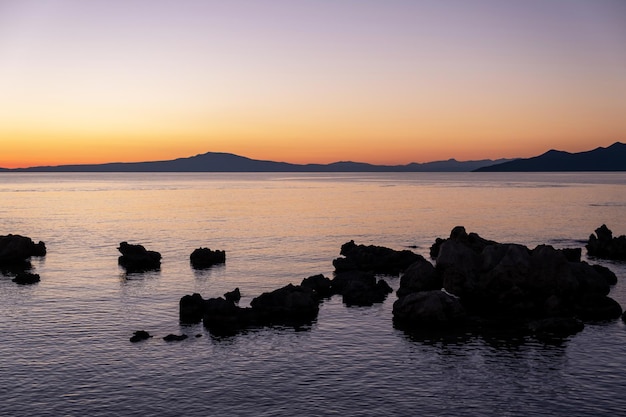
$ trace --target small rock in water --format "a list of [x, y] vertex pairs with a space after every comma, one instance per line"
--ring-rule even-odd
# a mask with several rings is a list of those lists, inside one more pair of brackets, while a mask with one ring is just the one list
[[40, 281], [40, 276], [37, 274], [25, 272], [17, 274], [17, 275], [12, 281], [18, 284], [23, 285], [27, 285], [36, 283]]
[[188, 338], [188, 336], [184, 334], [182, 335], [181, 335], [170, 334], [164, 337], [163, 336], [163, 340], [168, 342], [173, 341], [180, 341], [184, 340]]
[[138, 330], [140, 331], [135, 331], [134, 335], [130, 338], [130, 342], [135, 343], [152, 337], [148, 332], [143, 330]]

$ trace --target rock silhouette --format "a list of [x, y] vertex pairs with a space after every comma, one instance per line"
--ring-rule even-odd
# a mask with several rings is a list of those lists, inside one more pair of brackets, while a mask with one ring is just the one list
[[[529, 329], [532, 321], [534, 331], [538, 333], [567, 333], [581, 327], [574, 320], [590, 321], [616, 319], [622, 314], [622, 306], [607, 296], [617, 277], [607, 268], [580, 261], [580, 252], [574, 249], [556, 249], [548, 245], [540, 245], [533, 249], [517, 244], [502, 244], [482, 238], [475, 233], [468, 234], [461, 225], [453, 229], [448, 239], [437, 239], [430, 252], [436, 259], [435, 267], [431, 268], [422, 260], [408, 268], [398, 290], [399, 300], [394, 303], [394, 320], [402, 325], [421, 327], [426, 320], [420, 317], [436, 317], [434, 323], [448, 323], [456, 321], [448, 317], [461, 318], [461, 314], [449, 314], [453, 302], [440, 294], [419, 297], [415, 295], [435, 289], [440, 283], [447, 292], [456, 296], [467, 315], [475, 319], [505, 321], [521, 323]], [[560, 325], [564, 327], [560, 330], [555, 328]]]
[[118, 264], [125, 268], [127, 272], [143, 272], [160, 269], [161, 254], [155, 251], [146, 250], [142, 245], [134, 244], [130, 244], [126, 242], [121, 242], [118, 250], [123, 254], [118, 259]]
[[342, 272], [355, 270], [366, 271], [382, 274], [397, 274], [404, 270], [410, 265], [419, 259], [420, 256], [408, 250], [397, 251], [386, 247], [370, 245], [357, 245], [353, 240], [346, 243], [341, 246], [340, 254], [344, 258], [337, 258], [333, 262], [336, 272]]
[[134, 332], [133, 336], [131, 336], [130, 341], [130, 342], [134, 343], [142, 341], [148, 339], [152, 337], [148, 332], [143, 330], [139, 330]]
[[9, 234], [10, 235], [0, 236], [0, 267], [7, 267], [21, 269], [29, 269], [30, 267], [29, 259], [34, 256], [41, 257], [46, 255], [47, 250], [44, 242], [41, 241], [36, 243], [30, 238], [25, 236]]
[[225, 263], [226, 256], [225, 251], [217, 250], [212, 250], [208, 248], [197, 248], [191, 253], [190, 257], [190, 261], [194, 269], [203, 269], [208, 268], [216, 264]]
[[21, 272], [16, 275], [16, 276], [12, 281], [18, 284], [23, 285], [28, 285], [36, 283], [40, 281], [40, 276], [37, 274], [26, 272]]
[[595, 256], [599, 258], [615, 260], [626, 260], [626, 236], [622, 235], [618, 237], [613, 237], [612, 231], [604, 224], [595, 230], [595, 235], [591, 234], [586, 245], [589, 256]]

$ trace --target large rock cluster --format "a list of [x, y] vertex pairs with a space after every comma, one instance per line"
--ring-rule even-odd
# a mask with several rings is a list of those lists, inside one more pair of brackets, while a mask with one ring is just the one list
[[464, 228], [460, 226], [453, 229], [448, 239], [438, 239], [430, 250], [436, 260], [435, 267], [423, 258], [409, 267], [402, 278], [398, 292], [399, 299], [394, 303], [393, 313], [395, 322], [402, 326], [415, 327], [464, 324], [468, 320], [508, 322], [512, 324], [518, 324], [537, 332], [556, 333], [582, 329], [580, 321], [613, 319], [621, 316], [621, 305], [607, 296], [611, 285], [616, 283], [616, 276], [605, 267], [581, 262], [579, 249], [557, 249], [547, 245], [540, 245], [533, 249], [517, 244], [502, 244], [482, 238], [474, 233], [467, 234]]
[[589, 255], [604, 259], [619, 260], [626, 260], [626, 236], [622, 235], [618, 237], [613, 237], [612, 231], [604, 224], [595, 230], [595, 234], [590, 234], [586, 247]]

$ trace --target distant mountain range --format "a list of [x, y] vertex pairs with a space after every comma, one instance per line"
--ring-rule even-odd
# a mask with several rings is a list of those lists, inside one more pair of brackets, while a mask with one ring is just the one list
[[626, 144], [617, 142], [607, 148], [601, 147], [588, 151], [576, 153], [572, 153], [555, 150], [551, 150], [541, 155], [532, 158], [518, 159], [488, 166], [481, 167], [473, 170], [479, 172], [544, 172], [567, 171], [626, 171]]
[[252, 159], [228, 153], [208, 153], [173, 160], [129, 163], [111, 163], [88, 165], [74, 165], [44, 166], [4, 170], [10, 172], [467, 172], [496, 163], [511, 161], [506, 159], [495, 160], [461, 161], [451, 160], [425, 163], [412, 163], [405, 165], [378, 165], [356, 162], [337, 162], [329, 164], [308, 164], [304, 165]]
[[345, 161], [326, 164], [295, 164], [253, 159], [228, 153], [218, 153], [210, 152], [190, 157], [163, 161], [142, 162], [47, 166], [13, 169], [0, 168], [4, 172], [467, 172], [471, 171], [482, 172], [579, 171], [626, 171], [626, 144], [617, 142], [606, 148], [600, 147], [586, 152], [574, 153], [552, 150], [533, 158], [465, 161], [458, 161], [454, 159], [424, 163], [412, 163], [404, 165], [377, 165], [365, 163]]

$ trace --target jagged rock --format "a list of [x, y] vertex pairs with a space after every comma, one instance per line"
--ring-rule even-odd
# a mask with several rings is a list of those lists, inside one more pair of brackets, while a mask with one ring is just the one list
[[218, 264], [225, 263], [226, 257], [225, 251], [217, 250], [212, 250], [208, 248], [201, 248], [203, 247], [195, 249], [190, 256], [190, 261], [193, 267], [197, 269], [202, 269], [207, 268], [213, 265]]
[[440, 290], [443, 286], [443, 281], [433, 265], [427, 260], [420, 255], [420, 258], [406, 269], [400, 279], [400, 286], [397, 292], [398, 297], [401, 297], [413, 292], [418, 292], [434, 290]]
[[441, 276], [445, 290], [459, 297], [462, 304], [469, 313], [483, 317], [520, 321], [547, 318], [555, 316], [593, 320], [601, 320], [619, 317], [622, 308], [613, 300], [606, 297], [616, 280], [615, 274], [604, 267], [581, 262], [578, 250], [556, 249], [548, 245], [539, 245], [532, 250], [522, 245], [514, 244], [502, 244], [484, 239], [473, 233], [467, 234], [463, 228], [456, 227], [449, 238], [441, 241], [437, 247], [436, 272]]
[[44, 242], [34, 243], [31, 238], [19, 235], [10, 234], [5, 236], [0, 236], [0, 266], [24, 265], [28, 268], [28, 258], [35, 256], [46, 256], [46, 247]]
[[130, 342], [135, 343], [152, 337], [148, 332], [143, 330], [138, 330], [140, 331], [135, 331], [133, 336], [130, 338]]
[[167, 336], [163, 337], [163, 340], [167, 342], [176, 341], [181, 341], [187, 339], [188, 337], [187, 335], [183, 334], [182, 335], [168, 334]]
[[446, 327], [458, 325], [464, 322], [466, 318], [466, 313], [458, 298], [440, 290], [414, 292], [400, 298], [394, 302], [393, 309], [394, 322], [402, 326], [430, 328], [435, 327]]
[[407, 250], [398, 251], [385, 247], [370, 245], [356, 245], [353, 240], [341, 246], [340, 254], [345, 258], [336, 258], [333, 262], [336, 272], [341, 272], [353, 270], [368, 271], [384, 274], [397, 274], [419, 259], [419, 255]]
[[595, 230], [595, 234], [590, 234], [586, 247], [589, 255], [605, 259], [620, 260], [626, 260], [626, 236], [622, 235], [618, 237], [613, 237], [612, 231], [604, 224]]
[[40, 281], [40, 276], [37, 274], [25, 272], [22, 272], [17, 274], [17, 275], [12, 281], [18, 284], [23, 285], [27, 285], [36, 283]]
[[332, 283], [330, 279], [321, 274], [320, 274], [304, 278], [300, 285], [304, 288], [311, 289], [318, 298], [323, 298], [331, 296], [333, 293]]
[[160, 269], [161, 254], [155, 251], [146, 250], [142, 245], [129, 244], [126, 242], [121, 242], [118, 250], [123, 254], [118, 259], [118, 263], [128, 271], [126, 272], [142, 272]]
[[241, 298], [241, 294], [239, 289], [238, 287], [233, 290], [234, 291], [227, 292], [224, 294], [224, 298], [228, 301], [233, 301], [231, 302], [237, 303], [239, 302]]

